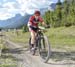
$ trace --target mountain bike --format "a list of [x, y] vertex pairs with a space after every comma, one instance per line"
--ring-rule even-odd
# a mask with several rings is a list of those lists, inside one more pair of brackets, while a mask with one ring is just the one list
[[[51, 50], [49, 41], [46, 35], [43, 34], [44, 30], [44, 28], [40, 27], [39, 26], [36, 38], [35, 42], [36, 40], [35, 44], [36, 50], [34, 50], [34, 54], [36, 51], [37, 50], [38, 50], [39, 56], [40, 56], [42, 61], [46, 63], [47, 63], [51, 55]], [[31, 39], [30, 37], [29, 41], [30, 53], [31, 51]]]

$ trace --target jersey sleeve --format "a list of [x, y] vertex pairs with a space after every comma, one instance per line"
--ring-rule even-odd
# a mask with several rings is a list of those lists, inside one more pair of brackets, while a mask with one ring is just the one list
[[41, 17], [39, 17], [39, 21], [42, 22], [43, 22], [43, 18]]
[[33, 18], [35, 17], [32, 16], [29, 18], [29, 22], [33, 22]]

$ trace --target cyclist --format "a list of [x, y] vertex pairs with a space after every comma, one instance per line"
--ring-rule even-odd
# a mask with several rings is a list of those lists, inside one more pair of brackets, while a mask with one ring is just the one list
[[40, 23], [45, 26], [47, 26], [43, 20], [43, 17], [42, 19], [40, 11], [35, 11], [34, 15], [30, 17], [28, 22], [28, 26], [31, 36], [31, 47], [32, 45], [31, 50], [34, 50], [35, 49], [34, 45], [35, 47], [35, 38], [37, 34], [38, 27], [38, 23]]

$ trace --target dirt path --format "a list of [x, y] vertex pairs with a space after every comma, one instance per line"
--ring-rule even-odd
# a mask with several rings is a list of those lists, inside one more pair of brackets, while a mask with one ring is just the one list
[[17, 60], [17, 67], [75, 67], [75, 52], [68, 53], [66, 52], [61, 52], [57, 51], [57, 52], [54, 51], [50, 60], [47, 64], [42, 62], [43, 61], [41, 61], [39, 56], [32, 56], [28, 50], [27, 52], [27, 49], [22, 47], [22, 46], [19, 45], [12, 42], [8, 40], [6, 40], [6, 45], [10, 48], [11, 48], [9, 51], [13, 57], [15, 57]]
[[14, 54], [12, 55], [18, 59], [17, 67], [75, 67], [75, 63], [71, 62], [71, 60], [66, 60], [55, 62], [54, 61], [50, 59], [50, 60], [47, 64], [42, 62], [43, 61], [41, 61], [39, 56], [34, 56], [30, 55], [28, 51], [26, 52], [21, 53], [23, 54]]

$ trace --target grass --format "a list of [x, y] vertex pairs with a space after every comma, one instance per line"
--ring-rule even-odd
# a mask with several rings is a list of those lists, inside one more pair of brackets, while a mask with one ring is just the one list
[[3, 40], [0, 39], [0, 49], [2, 49], [6, 48], [4, 44], [3, 46]]
[[16, 65], [10, 65], [2, 64], [4, 65], [0, 65], [0, 67], [16, 67]]
[[0, 57], [0, 67], [17, 67], [17, 60], [9, 53], [2, 53], [2, 55]]
[[[1, 54], [0, 59], [0, 67], [16, 67], [16, 63], [14, 63], [18, 61], [16, 61], [12, 58], [7, 58], [7, 55], [6, 57], [5, 55], [6, 58], [3, 58], [2, 54], [4, 53], [0, 53]], [[3, 40], [0, 38], [0, 51], [3, 49], [7, 49], [7, 48], [4, 44]]]
[[7, 48], [4, 44], [3, 40], [0, 39], [0, 49], [7, 49]]
[[56, 45], [56, 44], [63, 45], [61, 44], [66, 45], [70, 45], [71, 46], [75, 44], [75, 30], [74, 32], [75, 27], [70, 27], [68, 28], [62, 27], [58, 28], [55, 28], [49, 29], [49, 32], [47, 34], [52, 43]]
[[[70, 26], [72, 27], [66, 27], [52, 28], [48, 29], [46, 33], [45, 33], [48, 37], [51, 44], [51, 47], [54, 48], [66, 48], [70, 49], [68, 48], [73, 49], [74, 51], [75, 43], [75, 26]], [[18, 43], [28, 43], [29, 38], [30, 36], [29, 32], [24, 33], [23, 34], [21, 30], [18, 34], [19, 35], [14, 34], [13, 31], [11, 32], [7, 32], [6, 34], [10, 35], [11, 38], [10, 38], [13, 42]], [[71, 48], [71, 47], [72, 47], [73, 48]]]
[[5, 59], [1, 58], [0, 59], [0, 63], [1, 61], [0, 67], [16, 67], [17, 66], [16, 61], [15, 61], [11, 58], [5, 58], [7, 59], [3, 58]]
[[9, 35], [9, 39], [16, 43], [28, 43], [28, 40], [30, 36], [29, 32], [24, 33], [23, 34], [21, 30], [20, 32], [19, 30], [18, 35], [12, 31], [10, 32], [6, 32], [7, 35]]

